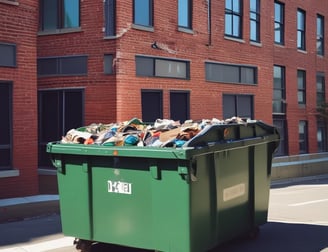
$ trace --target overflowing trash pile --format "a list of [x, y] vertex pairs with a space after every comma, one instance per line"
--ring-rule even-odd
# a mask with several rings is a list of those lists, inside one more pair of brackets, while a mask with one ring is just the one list
[[158, 119], [152, 124], [143, 123], [140, 119], [134, 118], [129, 121], [118, 123], [103, 124], [99, 123], [98, 124], [94, 123], [88, 126], [70, 130], [61, 138], [61, 143], [91, 144], [109, 146], [143, 146], [166, 147], [181, 147], [188, 141], [198, 134], [207, 127], [212, 125], [237, 123], [240, 124], [245, 124], [249, 122], [238, 117], [234, 117], [224, 120], [220, 120], [215, 118], [211, 119], [205, 119], [198, 121], [188, 120], [181, 124], [180, 122], [168, 119]]

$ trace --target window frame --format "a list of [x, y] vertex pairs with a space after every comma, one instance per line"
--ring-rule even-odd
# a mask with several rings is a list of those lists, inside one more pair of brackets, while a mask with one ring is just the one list
[[[214, 62], [205, 62], [205, 77], [206, 81], [211, 82], [216, 82], [233, 84], [252, 85], [257, 85], [258, 83], [258, 68], [255, 66], [245, 65], [233, 64]], [[222, 78], [216, 79], [212, 78], [215, 76], [210, 76], [209, 72], [213, 72], [214, 70], [207, 68], [211, 65], [215, 67], [220, 67], [227, 68], [231, 67], [231, 70], [235, 69], [238, 73], [238, 80], [236, 81], [230, 80], [232, 81]], [[255, 81], [251, 82], [243, 81], [243, 70], [247, 70], [245, 69], [249, 69], [253, 70], [253, 78], [251, 78]]]
[[8, 123], [8, 127], [9, 139], [8, 137], [9, 142], [8, 143], [0, 144], [0, 150], [9, 150], [9, 157], [8, 164], [3, 166], [0, 166], [0, 172], [6, 170], [12, 170], [13, 168], [13, 124], [12, 119], [13, 121], [13, 82], [9, 81], [0, 81], [0, 86], [8, 87], [8, 109], [9, 107], [8, 115], [8, 119], [9, 119]]
[[[319, 119], [317, 117], [317, 144], [318, 152], [326, 152], [327, 150], [327, 125], [325, 120]], [[319, 134], [321, 134], [321, 141], [319, 141]]]
[[153, 0], [147, 0], [148, 2], [148, 21], [144, 23], [136, 20], [139, 16], [138, 12], [137, 14], [137, 8], [138, 6], [137, 1], [139, 0], [134, 0], [133, 3], [133, 24], [137, 26], [151, 28], [153, 28], [154, 24], [154, 12], [153, 8], [154, 8]]
[[317, 55], [322, 56], [324, 56], [325, 52], [325, 19], [323, 15], [317, 14], [317, 40], [316, 49]]
[[[5, 49], [5, 47], [11, 47], [12, 49], [12, 54], [10, 59], [6, 61], [5, 59], [2, 65], [0, 61], [0, 67], [13, 67], [13, 68], [17, 67], [17, 45], [13, 43], [6, 43], [0, 42], [0, 47], [4, 46], [3, 47], [4, 51]], [[8, 51], [7, 49], [6, 51]], [[12, 65], [11, 63], [12, 61]]]
[[[325, 74], [323, 73], [317, 73], [316, 78], [316, 100], [317, 106], [321, 106], [326, 103], [325, 94], [326, 93], [325, 86]], [[318, 87], [319, 83], [321, 86], [322, 91], [319, 91]]]
[[[250, 0], [250, 41], [256, 42], [259, 43], [261, 42], [261, 31], [260, 33], [261, 27], [261, 12], [260, 14], [261, 7], [260, 0]], [[255, 1], [256, 8], [254, 11], [252, 8], [252, 1]], [[255, 32], [255, 38], [253, 37], [253, 33]], [[254, 15], [255, 17], [255, 18], [253, 17]], [[255, 31], [254, 31], [253, 29], [255, 29]]]
[[105, 32], [104, 30], [105, 36], [106, 37], [115, 37], [116, 35], [116, 0], [104, 0], [104, 24]]
[[[223, 117], [224, 119], [228, 119], [232, 117], [229, 115], [226, 116], [226, 115], [228, 111], [224, 108], [226, 108], [225, 103], [227, 98], [231, 97], [233, 100], [234, 106], [233, 104], [234, 115], [231, 116], [237, 116], [243, 118], [254, 119], [254, 95], [252, 94], [239, 94], [223, 93], [222, 96], [222, 110]], [[242, 104], [239, 101], [239, 99], [244, 98], [246, 98], [245, 97], [250, 99], [249, 110], [250, 108], [250, 117], [246, 117], [238, 112], [239, 111]], [[233, 107], [231, 106], [227, 106], [231, 109]]]
[[[42, 57], [37, 59], [38, 77], [45, 77], [64, 76], [84, 76], [88, 74], [88, 56], [86, 55], [70, 55], [70, 56], [50, 57]], [[77, 58], [84, 59], [79, 63], [84, 64], [82, 70], [81, 68], [81, 72], [79, 72], [63, 73], [63, 67], [62, 67], [65, 62], [66, 61], [74, 59], [79, 59]], [[46, 61], [53, 61], [54, 67], [55, 72], [51, 73], [47, 73], [43, 74], [39, 72], [42, 71], [41, 66], [43, 60]]]
[[[192, 30], [193, 12], [193, 1], [191, 0], [178, 0], [178, 27], [183, 29]], [[180, 18], [181, 16], [182, 11], [185, 16], [186, 20], [183, 20], [186, 22], [181, 22]], [[181, 4], [182, 5], [181, 1], [184, 1], [184, 5], [185, 3], [187, 6], [186, 8], [180, 9], [182, 8]], [[183, 24], [186, 23], [186, 25]]]
[[[273, 91], [272, 112], [274, 115], [281, 114], [286, 114], [286, 101], [285, 103], [286, 95], [286, 80], [285, 78], [286, 70], [284, 66], [276, 65], [274, 65], [273, 72], [274, 70], [273, 77]], [[275, 75], [275, 71], [276, 67], [277, 69], [279, 68], [281, 74], [279, 78], [282, 81], [279, 81], [280, 85], [278, 88], [276, 84], [277, 83], [276, 80], [277, 79]], [[275, 96], [276, 92], [281, 93], [281, 97], [277, 98]], [[281, 108], [281, 110], [276, 110], [275, 108], [275, 104], [279, 104], [279, 106], [277, 106]]]
[[[300, 50], [305, 51], [306, 49], [306, 12], [303, 10], [298, 8], [297, 11], [297, 49]], [[298, 19], [302, 18], [301, 19], [301, 20]]]
[[[298, 125], [299, 129], [298, 131], [299, 135], [299, 154], [304, 154], [308, 153], [309, 144], [308, 143], [308, 136], [309, 138], [308, 131], [308, 122], [305, 120], [300, 120]], [[300, 131], [302, 130], [303, 132]]]
[[301, 69], [297, 70], [297, 88], [298, 92], [297, 94], [298, 100], [298, 104], [301, 105], [306, 105], [306, 71], [304, 70], [299, 70]]
[[[136, 71], [136, 76], [141, 77], [146, 77], [165, 78], [182, 79], [189, 80], [190, 78], [190, 61], [177, 59], [175, 58], [168, 58], [156, 57], [148, 56], [136, 55], [135, 57]], [[160, 75], [156, 74], [156, 68], [160, 61], [162, 63], [166, 62], [171, 63], [169, 62], [176, 63], [174, 62], [179, 63], [185, 64], [185, 77], [162, 75]], [[147, 64], [149, 64], [149, 68], [147, 68], [147, 72], [143, 71], [144, 67], [142, 67], [142, 65], [140, 61], [147, 61]]]
[[[242, 39], [243, 37], [243, 4], [242, 0], [225, 0], [225, 36], [233, 38]], [[233, 3], [234, 1], [238, 1], [239, 5], [239, 11], [235, 11]], [[237, 22], [236, 20], [238, 27], [235, 27], [235, 24], [234, 19], [235, 19], [239, 20]], [[229, 30], [232, 30], [230, 31], [229, 32], [227, 24], [230, 23], [231, 27]], [[231, 8], [228, 8], [227, 5], [229, 3], [231, 4]], [[228, 17], [231, 17], [229, 21], [228, 23]]]
[[78, 5], [77, 15], [77, 20], [74, 20], [79, 24], [66, 27], [65, 26], [65, 5], [65, 1], [67, 0], [55, 0], [56, 1], [57, 11], [55, 14], [56, 20], [56, 27], [54, 28], [46, 28], [45, 25], [45, 17], [47, 13], [45, 13], [45, 1], [47, 0], [40, 0], [39, 17], [39, 31], [42, 32], [57, 32], [57, 31], [61, 32], [65, 32], [77, 29], [79, 29], [81, 25], [81, 4], [79, 0], [76, 0]]
[[[278, 1], [275, 1], [274, 3], [275, 9], [274, 7], [275, 12], [274, 17], [274, 42], [275, 44], [284, 45], [285, 41], [285, 26], [284, 22], [285, 18], [285, 5], [282, 3]], [[276, 8], [279, 7], [279, 19], [276, 18]], [[277, 31], [279, 35], [279, 39], [277, 39]]]

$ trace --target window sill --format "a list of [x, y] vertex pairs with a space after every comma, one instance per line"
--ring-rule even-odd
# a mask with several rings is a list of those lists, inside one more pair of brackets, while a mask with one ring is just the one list
[[186, 28], [182, 27], [178, 27], [178, 31], [181, 32], [187, 33], [190, 34], [194, 34], [194, 31], [191, 29]]
[[0, 3], [11, 5], [18, 6], [19, 5], [18, 1], [14, 0], [15, 1], [5, 0], [0, 0]]
[[61, 29], [51, 30], [43, 31], [39, 31], [38, 34], [40, 36], [52, 35], [63, 34], [71, 33], [80, 32], [82, 31], [81, 27], [76, 27], [78, 28], [69, 28]]
[[298, 49], [296, 50], [300, 53], [307, 54], [307, 51], [306, 50]]
[[241, 43], [245, 43], [245, 40], [238, 38], [226, 36], [224, 36], [224, 39], [233, 41]]
[[0, 178], [15, 177], [19, 176], [20, 174], [19, 170], [15, 169], [11, 169], [13, 170], [6, 170], [0, 171]]
[[260, 42], [250, 41], [250, 44], [253, 45], [251, 46], [262, 47], [262, 43]]
[[57, 175], [57, 170], [55, 169], [49, 169], [43, 168], [45, 169], [40, 168], [42, 169], [38, 169], [38, 175]]
[[151, 32], [154, 32], [154, 27], [146, 26], [139, 25], [135, 24], [132, 24], [132, 28], [139, 30]]

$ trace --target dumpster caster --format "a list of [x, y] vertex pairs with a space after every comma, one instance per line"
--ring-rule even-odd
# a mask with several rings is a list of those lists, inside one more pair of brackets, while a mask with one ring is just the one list
[[248, 236], [248, 238], [252, 240], [257, 239], [258, 236], [260, 232], [260, 228], [257, 226], [255, 227], [253, 227], [253, 229], [249, 231]]
[[76, 238], [75, 239], [73, 243], [76, 247], [76, 249], [82, 252], [90, 252], [91, 250], [92, 241], [85, 240]]

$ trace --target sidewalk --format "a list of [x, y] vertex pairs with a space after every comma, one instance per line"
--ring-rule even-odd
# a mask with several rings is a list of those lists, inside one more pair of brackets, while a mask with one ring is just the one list
[[0, 199], [0, 223], [12, 221], [16, 221], [34, 217], [52, 214], [59, 213], [59, 195], [37, 195], [33, 196], [18, 198]]

